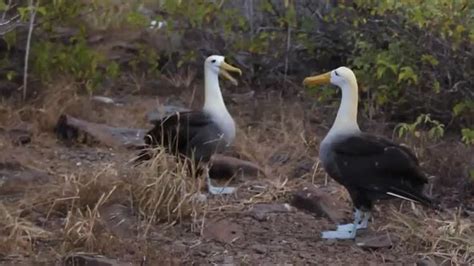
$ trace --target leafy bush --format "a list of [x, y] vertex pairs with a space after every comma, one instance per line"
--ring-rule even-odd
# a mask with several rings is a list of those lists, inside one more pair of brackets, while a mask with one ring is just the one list
[[[282, 80], [299, 84], [302, 77], [316, 71], [331, 69], [343, 64], [353, 67], [357, 75], [362, 93], [362, 105], [368, 113], [396, 122], [414, 121], [420, 114], [429, 114], [431, 118], [445, 125], [447, 129], [463, 129], [464, 143], [472, 143], [472, 125], [474, 117], [474, 101], [472, 92], [474, 71], [473, 59], [474, 25], [473, 18], [474, 4], [468, 0], [399, 1], [387, 0], [376, 1], [366, 0], [342, 1], [336, 4], [306, 0], [294, 1], [263, 0], [259, 1], [186, 1], [164, 0], [152, 3], [148, 1], [78, 1], [51, 0], [40, 2], [31, 58], [33, 65], [33, 75], [45, 83], [59, 75], [69, 75], [91, 92], [107, 79], [115, 79], [123, 70], [157, 76], [163, 70], [173, 72], [189, 63], [201, 70], [202, 57], [211, 53], [221, 53], [245, 66], [247, 81], [253, 86], [276, 89], [287, 86]], [[128, 60], [113, 59], [91, 45], [89, 37], [96, 32], [106, 32], [126, 28], [166, 38], [151, 42], [133, 41], [134, 51]], [[31, 9], [24, 0], [15, 11], [27, 22]], [[57, 38], [58, 26], [77, 30], [65, 39]], [[18, 31], [4, 35], [3, 39], [9, 48], [16, 43]], [[158, 31], [149, 30], [150, 20], [166, 21], [166, 26]], [[1, 72], [10, 80], [22, 74], [10, 70]], [[318, 97], [322, 100], [333, 95], [334, 91], [322, 91]], [[156, 11], [153, 16], [142, 11], [145, 5]], [[4, 62], [10, 60], [7, 55], [0, 66], [6, 69]], [[8, 6], [0, 6], [1, 10], [8, 10]], [[166, 42], [170, 49], [162, 48]]]
[[474, 69], [473, 51], [474, 33], [473, 6], [472, 1], [437, 0], [433, 1], [392, 1], [388, 0], [378, 1], [358, 0], [338, 6], [328, 17], [328, 21], [340, 23], [345, 30], [347, 58], [350, 65], [355, 67], [362, 89], [370, 91], [369, 99], [376, 105], [376, 109], [385, 113], [389, 119], [399, 121], [413, 120], [419, 113], [426, 113], [445, 124], [457, 128], [472, 125], [474, 114], [474, 101], [472, 92]]

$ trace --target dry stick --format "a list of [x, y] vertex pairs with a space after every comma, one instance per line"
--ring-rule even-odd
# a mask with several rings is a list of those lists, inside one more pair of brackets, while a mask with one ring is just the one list
[[30, 14], [30, 19], [29, 28], [26, 47], [25, 58], [25, 63], [23, 81], [23, 101], [27, 100], [26, 99], [27, 88], [28, 68], [29, 54], [30, 50], [31, 40], [33, 30], [34, 22], [36, 16], [37, 10], [39, 4], [39, 0], [36, 3], [35, 7], [33, 9], [33, 0], [29, 0]]

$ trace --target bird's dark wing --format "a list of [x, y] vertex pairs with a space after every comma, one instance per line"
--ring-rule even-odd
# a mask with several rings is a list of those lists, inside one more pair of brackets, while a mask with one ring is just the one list
[[340, 176], [344, 177], [344, 181], [354, 187], [374, 192], [407, 198], [416, 201], [427, 203], [428, 199], [422, 193], [423, 186], [428, 180], [420, 168], [416, 156], [407, 148], [399, 145], [387, 139], [366, 134], [360, 134], [345, 138], [333, 144], [334, 157], [333, 158], [338, 170]]
[[208, 114], [201, 111], [189, 111], [187, 112], [179, 112], [155, 122], [154, 128], [149, 131], [145, 137], [145, 143], [150, 146], [161, 146], [166, 148], [174, 154], [180, 154], [201, 161], [208, 161], [221, 142], [219, 141], [212, 141], [218, 138], [220, 131]]

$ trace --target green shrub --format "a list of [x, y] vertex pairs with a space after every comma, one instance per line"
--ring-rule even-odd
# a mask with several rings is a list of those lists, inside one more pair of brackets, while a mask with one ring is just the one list
[[465, 0], [401, 1], [384, 0], [380, 1], [358, 0], [338, 6], [328, 18], [328, 22], [339, 23], [344, 30], [348, 64], [354, 67], [362, 89], [369, 92], [377, 111], [385, 113], [388, 119], [401, 122], [415, 119], [418, 114], [427, 113], [440, 122], [454, 128], [465, 128], [474, 122], [474, 109], [472, 89], [474, 85], [474, 62], [472, 54], [474, 45], [474, 5], [472, 1]]
[[[474, 114], [474, 101], [472, 92], [474, 71], [473, 49], [474, 45], [474, 2], [467, 0], [396, 1], [392, 0], [372, 1], [368, 0], [341, 1], [336, 4], [306, 0], [296, 1], [263, 0], [254, 2], [252, 14], [233, 1], [177, 1], [173, 0], [151, 1], [81, 1], [49, 0], [40, 2], [31, 57], [33, 74], [48, 83], [58, 75], [69, 75], [91, 92], [106, 79], [113, 79], [123, 71], [142, 72], [146, 75], [158, 75], [164, 66], [159, 63], [166, 60], [166, 71], [173, 71], [187, 64], [201, 65], [202, 55], [221, 53], [228, 57], [241, 56], [247, 65], [245, 78], [254, 86], [273, 87], [288, 78], [299, 85], [302, 77], [316, 71], [331, 69], [343, 64], [352, 67], [357, 74], [361, 90], [362, 104], [366, 111], [395, 122], [415, 121], [420, 114], [429, 114], [431, 118], [446, 126], [446, 130], [463, 130], [464, 142], [469, 144]], [[151, 19], [138, 10], [144, 5], [151, 5], [160, 12], [154, 19], [167, 22], [167, 26], [158, 32], [171, 38], [178, 36], [182, 41], [164, 52], [146, 43], [133, 43], [137, 50], [127, 62], [116, 63], [89, 45], [86, 38], [93, 32], [127, 28], [144, 31]], [[79, 31], [66, 41], [53, 38], [56, 25], [73, 28]], [[10, 58], [7, 54], [0, 64], [6, 79], [11, 79], [19, 75], [7, 68]], [[16, 10], [24, 20], [28, 20], [30, 8], [24, 0]], [[1, 37], [9, 48], [16, 42], [17, 32], [13, 31]], [[335, 90], [319, 90], [318, 99], [322, 101], [334, 95]], [[0, 10], [8, 10], [7, 6], [0, 6]]]

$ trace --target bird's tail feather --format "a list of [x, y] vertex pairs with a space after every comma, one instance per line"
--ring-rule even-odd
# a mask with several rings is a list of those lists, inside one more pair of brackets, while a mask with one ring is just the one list
[[386, 193], [389, 195], [400, 198], [402, 199], [420, 203], [426, 206], [431, 207], [435, 207], [432, 199], [426, 195], [421, 192], [413, 190], [414, 189], [402, 189], [395, 187], [390, 187], [389, 191]]

